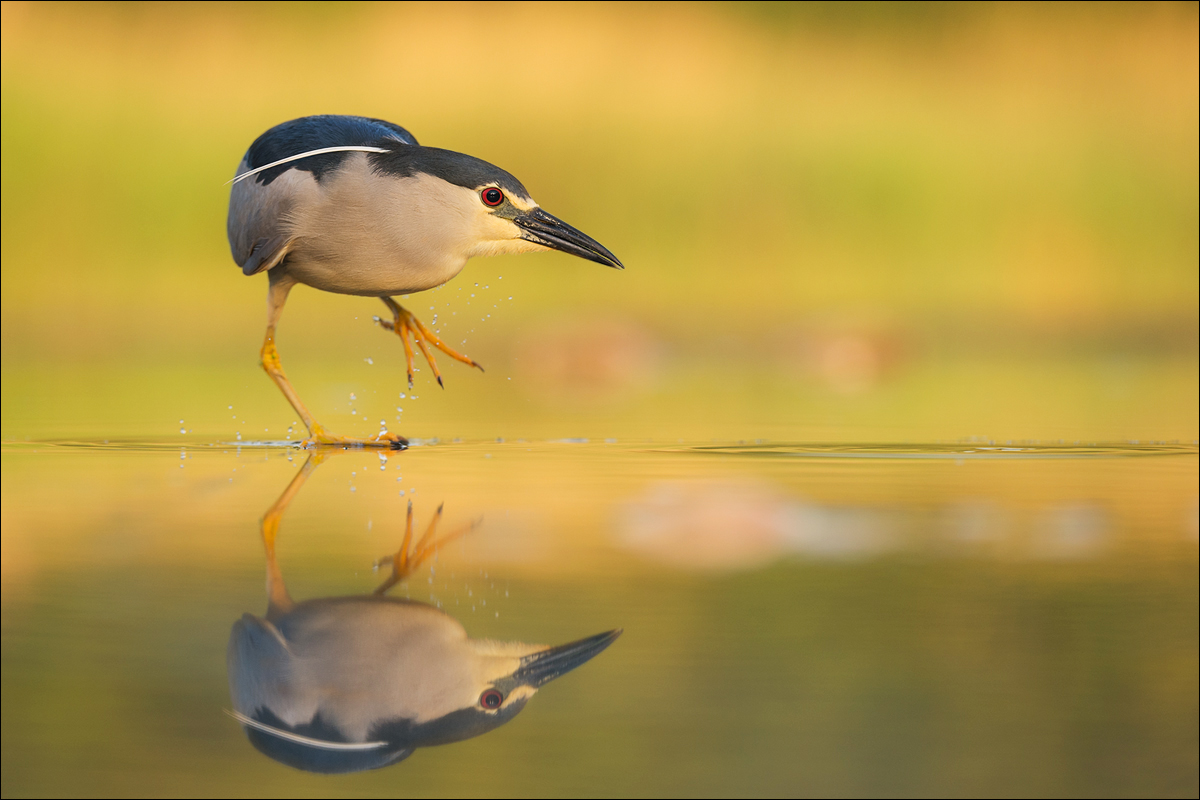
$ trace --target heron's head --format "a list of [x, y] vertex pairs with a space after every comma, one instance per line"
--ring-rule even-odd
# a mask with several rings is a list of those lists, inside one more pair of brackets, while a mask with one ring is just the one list
[[405, 180], [407, 201], [415, 191], [421, 212], [417, 222], [461, 231], [463, 257], [530, 252], [549, 249], [557, 250], [617, 269], [624, 268], [616, 256], [592, 238], [540, 208], [520, 181], [506, 171], [478, 158], [447, 150], [397, 143], [384, 145], [386, 151], [373, 153], [368, 156], [373, 171], [378, 177]]
[[443, 744], [472, 737], [496, 728], [516, 715], [542, 686], [584, 664], [609, 646], [623, 632], [617, 629], [566, 644], [552, 647], [490, 640], [469, 640], [472, 657], [472, 680], [455, 687], [462, 691], [458, 707], [412, 728], [410, 733], [416, 746]]

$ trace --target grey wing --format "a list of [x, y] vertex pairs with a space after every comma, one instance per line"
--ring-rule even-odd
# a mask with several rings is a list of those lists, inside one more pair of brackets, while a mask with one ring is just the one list
[[318, 692], [297, 675], [295, 660], [284, 637], [270, 621], [246, 614], [233, 626], [227, 652], [227, 663], [234, 716], [242, 726], [254, 747], [269, 757], [295, 768], [318, 773], [346, 773], [378, 768], [404, 760], [413, 750], [401, 744], [379, 740], [357, 742], [349, 741], [341, 730], [321, 719], [316, 704]]
[[[245, 275], [252, 275], [276, 266], [286, 257], [294, 242], [290, 221], [297, 206], [314, 199], [319, 190], [312, 173], [295, 170], [290, 170], [268, 184], [252, 180], [240, 181], [232, 186], [227, 224], [227, 232], [233, 258]], [[244, 158], [236, 173], [241, 174], [250, 168]]]
[[308, 701], [308, 707], [294, 708], [297, 704], [305, 706], [304, 692], [297, 692], [293, 682], [293, 670], [294, 658], [284, 637], [271, 622], [246, 613], [232, 628], [227, 651], [227, 667], [232, 701], [235, 711], [252, 717], [259, 708], [267, 708], [281, 716], [300, 715], [310, 717], [315, 713], [315, 703]]

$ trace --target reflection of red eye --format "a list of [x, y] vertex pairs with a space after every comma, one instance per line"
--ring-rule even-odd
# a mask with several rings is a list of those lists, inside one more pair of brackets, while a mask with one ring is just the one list
[[482, 201], [488, 206], [493, 207], [500, 205], [504, 199], [504, 195], [502, 191], [494, 187], [482, 189], [481, 196]]
[[483, 708], [491, 710], [497, 709], [503, 704], [503, 697], [502, 693], [495, 689], [491, 689], [484, 692], [480, 698], [480, 704]]

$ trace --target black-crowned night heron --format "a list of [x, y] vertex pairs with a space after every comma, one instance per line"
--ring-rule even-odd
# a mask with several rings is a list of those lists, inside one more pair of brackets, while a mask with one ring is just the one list
[[421, 564], [438, 545], [466, 532], [469, 527], [439, 539], [435, 535], [441, 509], [420, 541], [412, 547], [412, 507], [410, 503], [403, 544], [388, 560], [393, 574], [371, 595], [292, 601], [275, 557], [275, 541], [282, 513], [324, 454], [314, 453], [262, 521], [262, 534], [267, 557], [268, 613], [262, 618], [247, 614], [233, 625], [226, 655], [234, 715], [255, 747], [273, 759], [308, 772], [343, 773], [378, 768], [399, 762], [419, 747], [457, 742], [493, 730], [516, 715], [541, 686], [590, 660], [621, 635], [618, 629], [556, 647], [471, 639], [458, 621], [429, 604], [386, 597], [384, 593]]
[[413, 339], [442, 384], [429, 344], [466, 365], [480, 366], [448, 346], [393, 298], [437, 287], [457, 275], [470, 257], [555, 249], [621, 270], [622, 263], [598, 242], [541, 209], [517, 178], [485, 161], [448, 150], [420, 146], [406, 129], [382, 120], [354, 116], [322, 115], [290, 120], [267, 131], [252, 144], [239, 165], [230, 198], [228, 235], [234, 259], [246, 275], [269, 272], [267, 330], [260, 361], [309, 430], [308, 444], [341, 444], [404, 447], [404, 438], [386, 433], [366, 440], [332, 436], [312, 417], [284, 374], [274, 342], [275, 330], [290, 289], [297, 283], [332, 292], [381, 298], [394, 320], [380, 323], [400, 336], [404, 347], [410, 388], [413, 381]]

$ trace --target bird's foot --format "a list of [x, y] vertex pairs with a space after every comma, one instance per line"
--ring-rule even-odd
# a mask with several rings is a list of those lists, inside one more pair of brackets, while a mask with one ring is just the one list
[[381, 327], [394, 332], [400, 337], [405, 351], [408, 386], [410, 390], [413, 386], [413, 368], [414, 352], [412, 344], [413, 339], [429, 364], [439, 385], [445, 387], [435, 359], [427, 345], [432, 345], [454, 359], [483, 371], [483, 367], [475, 361], [451, 348], [410, 312], [387, 298], [382, 298], [393, 312], [393, 321], [387, 321], [375, 315], [374, 319]]
[[363, 448], [385, 448], [395, 450], [406, 450], [409, 444], [407, 439], [397, 434], [382, 432], [373, 437], [363, 438], [338, 436], [330, 434], [320, 425], [315, 425], [309, 437], [301, 442], [301, 447], [308, 449], [318, 449], [324, 447]]

